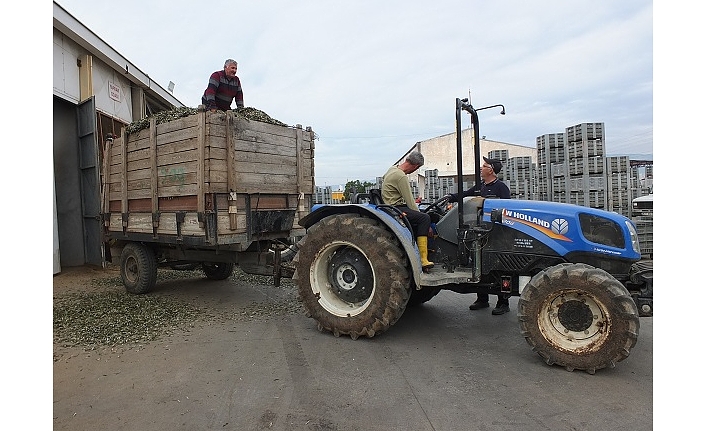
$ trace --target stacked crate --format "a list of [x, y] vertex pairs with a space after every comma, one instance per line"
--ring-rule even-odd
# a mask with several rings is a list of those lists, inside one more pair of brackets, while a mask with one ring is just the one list
[[439, 197], [456, 192], [456, 188], [454, 178], [450, 177], [440, 177], [440, 189], [439, 191], [440, 195]]
[[455, 177], [440, 177], [437, 169], [425, 171], [425, 194], [423, 197], [425, 201], [434, 201], [439, 199], [444, 195], [456, 192], [455, 184]]
[[605, 176], [604, 138], [603, 123], [583, 123], [566, 128], [566, 158], [568, 162], [568, 171], [567, 180], [569, 184], [569, 203], [598, 208], [603, 208], [607, 207]]
[[633, 198], [631, 179], [630, 162], [628, 156], [612, 156], [606, 158], [606, 172], [608, 196], [608, 205], [607, 209], [621, 214], [630, 217], [631, 202]]
[[[651, 179], [652, 165], [646, 166], [633, 166], [631, 169], [631, 181], [630, 185], [632, 192], [632, 197], [633, 199], [637, 197], [645, 196], [652, 193], [652, 177]], [[642, 168], [644, 168], [644, 175], [640, 173]]]
[[[433, 201], [437, 200], [441, 196], [443, 196], [440, 191], [440, 179], [438, 175], [438, 169], [434, 169], [432, 170], [425, 170], [424, 174], [425, 178], [425, 194], [424, 198], [428, 201]], [[416, 199], [419, 195], [412, 192]]]
[[570, 189], [570, 184], [568, 183], [567, 174], [568, 168], [566, 162], [550, 163], [551, 181], [551, 193], [549, 196], [549, 200], [554, 202], [567, 203]]
[[505, 169], [507, 181], [505, 181], [510, 189], [512, 198], [517, 199], [532, 199], [535, 193], [535, 180], [536, 176], [534, 171], [534, 167], [530, 156], [510, 158]]
[[566, 192], [566, 184], [554, 179], [558, 177], [564, 177], [566, 169], [565, 144], [565, 133], [557, 133], [555, 134], [546, 134], [536, 138], [538, 160], [537, 161], [537, 171], [538, 173], [536, 199], [540, 200], [560, 202], [566, 202], [567, 197]]
[[653, 165], [651, 164], [646, 166], [645, 167], [645, 172], [644, 185], [643, 183], [644, 188], [648, 189], [648, 190], [651, 194], [653, 190]]
[[637, 218], [633, 218], [633, 222], [634, 222], [636, 226], [641, 253], [643, 257], [647, 257], [652, 258], [653, 252], [653, 223], [652, 219]]

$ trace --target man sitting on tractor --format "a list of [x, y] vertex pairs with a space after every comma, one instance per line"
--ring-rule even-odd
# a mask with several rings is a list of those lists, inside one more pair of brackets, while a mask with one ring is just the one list
[[428, 272], [435, 264], [428, 260], [428, 249], [427, 247], [428, 235], [431, 223], [431, 217], [426, 213], [420, 212], [413, 196], [407, 175], [413, 173], [424, 164], [424, 157], [419, 151], [413, 151], [405, 158], [404, 162], [396, 166], [393, 166], [384, 174], [381, 192], [384, 203], [390, 205], [397, 207], [406, 216], [413, 228], [420, 254], [423, 271]]

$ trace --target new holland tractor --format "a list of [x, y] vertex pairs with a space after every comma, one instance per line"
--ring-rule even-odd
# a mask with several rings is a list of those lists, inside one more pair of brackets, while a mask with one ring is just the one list
[[[442, 290], [467, 293], [519, 296], [517, 314], [521, 333], [532, 348], [549, 365], [556, 364], [570, 370], [584, 370], [591, 374], [625, 359], [637, 341], [641, 316], [652, 317], [652, 262], [642, 260], [635, 225], [630, 219], [616, 213], [582, 206], [541, 201], [468, 197], [451, 206], [444, 197], [423, 209], [433, 218], [429, 257], [436, 265], [428, 272], [423, 272], [419, 253], [410, 223], [398, 209], [383, 203], [378, 191], [374, 190], [350, 204], [315, 205], [310, 214], [300, 220], [307, 233], [296, 245], [294, 278], [307, 315], [315, 320], [320, 331], [327, 331], [336, 336], [373, 337], [390, 329], [409, 306], [415, 306], [430, 300]], [[474, 109], [467, 99], [456, 99], [458, 184], [462, 184], [460, 115], [463, 110], [470, 114], [473, 125], [476, 181], [480, 181], [480, 153], [477, 110], [503, 105]]]

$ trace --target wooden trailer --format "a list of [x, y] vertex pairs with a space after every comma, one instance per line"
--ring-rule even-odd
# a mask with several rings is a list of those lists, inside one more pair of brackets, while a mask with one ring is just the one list
[[[120, 261], [123, 279], [129, 291], [148, 291], [154, 283], [149, 277], [156, 277], [156, 266], [183, 267], [190, 264], [202, 264], [208, 278], [226, 279], [235, 264], [239, 264], [245, 272], [274, 275], [277, 283], [281, 274], [274, 250], [306, 232], [297, 222], [311, 210], [314, 188], [314, 133], [310, 127], [290, 127], [246, 119], [235, 111], [199, 111], [195, 114], [160, 124], [152, 117], [149, 128], [128, 134], [124, 128], [121, 137], [105, 143], [102, 176], [102, 211], [105, 239], [110, 245], [112, 261]], [[142, 266], [149, 272], [147, 281], [138, 273]]]

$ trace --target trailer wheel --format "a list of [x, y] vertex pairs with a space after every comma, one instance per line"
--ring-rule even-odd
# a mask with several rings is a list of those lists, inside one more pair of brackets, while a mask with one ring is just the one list
[[123, 249], [121, 255], [121, 279], [127, 291], [134, 294], [143, 294], [148, 292], [156, 285], [157, 271], [156, 257], [152, 250], [142, 244], [134, 243], [129, 243]]
[[224, 280], [230, 277], [233, 271], [234, 267], [234, 263], [212, 262], [202, 262], [202, 269], [207, 278], [213, 280]]
[[199, 263], [180, 263], [178, 264], [173, 264], [169, 265], [170, 268], [174, 270], [191, 271], [195, 270], [199, 268]]
[[546, 269], [534, 276], [523, 290], [519, 300], [518, 315], [521, 332], [534, 351], [550, 365], [554, 364], [565, 367], [568, 371], [584, 370], [590, 374], [605, 367], [614, 367], [616, 363], [628, 357], [637, 340], [639, 329], [638, 310], [628, 291], [619, 281], [603, 270], [584, 264], [563, 263]]
[[385, 331], [399, 319], [404, 311], [410, 296], [410, 277], [408, 260], [397, 238], [376, 220], [354, 214], [340, 214], [327, 217], [310, 228], [307, 234], [298, 244], [299, 250], [294, 259], [295, 271], [293, 278], [297, 284], [301, 300], [308, 316], [317, 321], [319, 330], [332, 332], [334, 336], [349, 335], [353, 340], [362, 335], [370, 338]]

